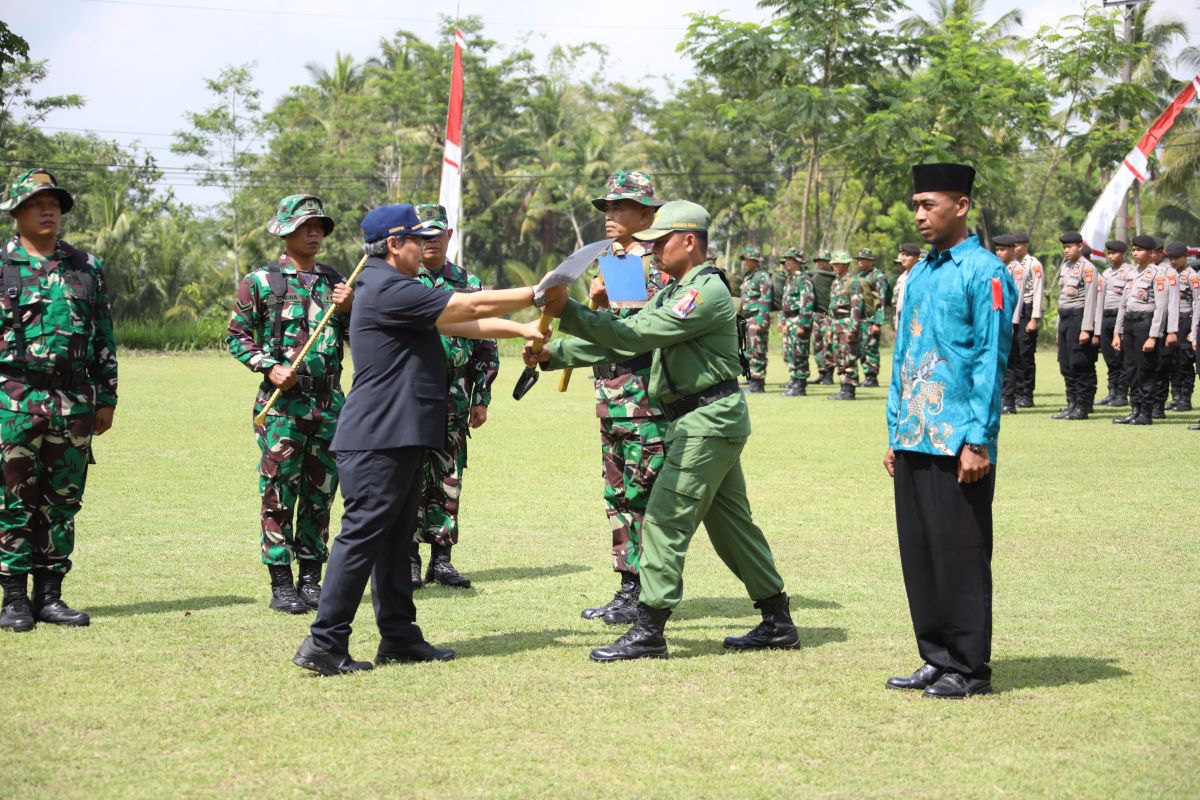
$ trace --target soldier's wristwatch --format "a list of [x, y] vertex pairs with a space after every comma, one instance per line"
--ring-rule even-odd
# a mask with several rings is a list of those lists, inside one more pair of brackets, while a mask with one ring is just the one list
[[967, 443], [966, 447], [976, 455], [987, 455], [987, 445]]
[[547, 303], [547, 299], [543, 290], [539, 287], [533, 287], [533, 296], [532, 298], [534, 307], [539, 308], [544, 308]]

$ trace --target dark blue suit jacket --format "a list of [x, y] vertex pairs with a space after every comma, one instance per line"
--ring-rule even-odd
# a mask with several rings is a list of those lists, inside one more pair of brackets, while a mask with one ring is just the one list
[[350, 341], [355, 369], [352, 386], [341, 411], [331, 449], [336, 452], [387, 449], [412, 446], [437, 449], [445, 448], [448, 391], [447, 366], [442, 341], [434, 324], [453, 295], [421, 284], [418, 280], [402, 275], [381, 259], [369, 258], [357, 279], [350, 322]]

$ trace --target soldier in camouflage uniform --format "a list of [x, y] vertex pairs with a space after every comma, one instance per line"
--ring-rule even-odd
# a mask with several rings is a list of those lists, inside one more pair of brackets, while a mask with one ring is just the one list
[[835, 276], [831, 263], [832, 254], [827, 250], [821, 250], [816, 254], [815, 261], [816, 268], [810, 275], [814, 288], [814, 303], [812, 345], [812, 352], [819, 376], [818, 383], [822, 385], [833, 385], [832, 374], [836, 365], [831, 351], [827, 350], [826, 343], [829, 339], [832, 326], [829, 303], [831, 286]]
[[770, 323], [770, 312], [773, 295], [773, 288], [770, 274], [761, 268], [762, 256], [760, 248], [753, 246], [745, 246], [742, 256], [744, 275], [741, 286], [741, 312], [748, 324], [745, 356], [749, 363], [749, 380], [746, 391], [750, 393], [760, 393], [764, 391], [764, 384], [767, 367]]
[[880, 369], [880, 355], [879, 351], [882, 327], [886, 318], [885, 307], [889, 298], [889, 280], [882, 270], [875, 269], [873, 252], [869, 249], [859, 249], [856, 259], [858, 264], [860, 280], [868, 282], [873, 289], [878, 301], [876, 309], [863, 323], [861, 334], [864, 379], [862, 385], [866, 387], [878, 387], [878, 376]]
[[804, 269], [806, 262], [803, 252], [795, 247], [786, 251], [784, 257], [790, 272], [782, 293], [780, 304], [782, 317], [779, 324], [782, 332], [784, 357], [789, 369], [790, 382], [783, 396], [805, 396], [809, 372], [809, 353], [812, 330], [814, 303], [814, 290], [812, 279]]
[[851, 260], [847, 251], [836, 251], [832, 258], [836, 276], [830, 288], [830, 308], [831, 322], [826, 341], [826, 353], [832, 355], [841, 379], [841, 390], [827, 399], [834, 400], [855, 400], [856, 395], [862, 324], [865, 317], [865, 307], [862, 282], [857, 276], [851, 276], [848, 271]]
[[[613, 567], [622, 580], [612, 600], [604, 605], [582, 610], [583, 619], [601, 619], [608, 624], [628, 624], [636, 619], [640, 594], [641, 532], [649, 493], [663, 464], [667, 422], [660, 407], [648, 398], [651, 357], [642, 355], [624, 362], [594, 366], [596, 414], [600, 421], [605, 506], [612, 533]], [[633, 238], [633, 234], [649, 227], [663, 201], [657, 197], [651, 176], [639, 171], [617, 171], [608, 179], [604, 196], [593, 200], [594, 207], [605, 214], [605, 236], [616, 240], [608, 254], [639, 259], [647, 282], [646, 301], [609, 302], [602, 278], [594, 278], [590, 287], [591, 305], [624, 320], [638, 313], [670, 279], [655, 266], [651, 249]]]
[[[261, 378], [251, 415], [256, 418], [276, 388], [284, 391], [255, 433], [260, 452], [259, 487], [261, 498], [261, 560], [268, 568], [272, 588], [269, 608], [286, 613], [302, 614], [318, 608], [322, 565], [326, 561], [330, 511], [338, 484], [337, 466], [329, 448], [344, 399], [341, 383], [343, 348], [348, 332], [352, 290], [336, 270], [315, 260], [335, 221], [324, 212], [320, 199], [309, 194], [284, 197], [266, 230], [283, 240], [285, 254], [248, 274], [239, 287], [225, 340], [229, 353]], [[291, 365], [331, 303], [339, 308], [300, 364], [294, 370]], [[298, 585], [293, 582], [292, 561], [299, 561]]]
[[[428, 451], [423, 469], [422, 493], [412, 554], [412, 578], [414, 589], [426, 582], [436, 582], [452, 588], [470, 588], [471, 581], [459, 573], [451, 562], [451, 551], [459, 539], [458, 516], [463, 474], [467, 467], [469, 431], [486, 423], [491, 396], [491, 386], [498, 373], [499, 363], [495, 340], [442, 336], [448, 368], [447, 441], [445, 449]], [[442, 231], [439, 236], [423, 239], [422, 267], [416, 278], [427, 286], [450, 292], [474, 292], [482, 289], [482, 284], [475, 274], [445, 259], [448, 243], [454, 232], [449, 227], [445, 208], [434, 203], [414, 207], [419, 219]], [[423, 580], [418, 544], [428, 542], [431, 550], [429, 565]]]
[[[74, 627], [89, 625], [89, 614], [70, 608], [61, 598], [62, 581], [70, 568], [75, 535], [74, 519], [81, 506], [91, 454], [91, 438], [111, 429], [117, 397], [116, 347], [103, 270], [99, 259], [58, 239], [62, 215], [72, 209], [74, 200], [45, 169], [31, 169], [14, 180], [0, 208], [15, 218], [18, 233], [0, 250], [5, 294], [0, 311], [0, 461], [6, 493], [0, 508], [0, 584], [4, 588], [0, 628], [18, 632], [31, 630], [37, 621]], [[33, 572], [33, 597], [30, 603], [27, 576]]]

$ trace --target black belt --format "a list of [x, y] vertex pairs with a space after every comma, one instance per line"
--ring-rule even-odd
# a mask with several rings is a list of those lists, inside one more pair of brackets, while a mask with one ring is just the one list
[[1033, 305], [1033, 301], [1022, 302], [1022, 308], [1032, 310]]
[[595, 380], [610, 380], [617, 377], [630, 374], [650, 368], [652, 364], [652, 353], [648, 352], [628, 360], [612, 364], [599, 365], [592, 368]]
[[1116, 318], [1119, 312], [1119, 309], [1105, 309], [1103, 312], [1103, 316], [1105, 319], [1110, 318]]
[[1082, 307], [1078, 308], [1061, 308], [1060, 306], [1059, 313], [1060, 317], [1066, 317], [1081, 316], [1084, 310]]
[[[295, 384], [287, 391], [292, 392], [298, 390], [302, 393], [309, 394], [329, 394], [340, 385], [340, 374], [321, 376], [297, 375]], [[268, 381], [263, 384], [265, 389], [272, 390], [276, 387]]]
[[852, 317], [852, 311], [846, 311], [844, 312], [834, 312], [832, 316], [837, 319], [843, 319]]
[[43, 390], [59, 390], [68, 389], [79, 391], [86, 389], [89, 384], [87, 376], [80, 374], [61, 374], [36, 372], [6, 367], [2, 367], [0, 371], [0, 377], [23, 383], [33, 388]]
[[1128, 320], [1133, 320], [1152, 319], [1155, 313], [1154, 311], [1127, 311], [1124, 317]]
[[699, 408], [713, 403], [723, 398], [739, 392], [738, 382], [734, 379], [729, 379], [718, 383], [700, 392], [684, 396], [672, 403], [662, 405], [665, 418], [670, 421], [677, 419]]

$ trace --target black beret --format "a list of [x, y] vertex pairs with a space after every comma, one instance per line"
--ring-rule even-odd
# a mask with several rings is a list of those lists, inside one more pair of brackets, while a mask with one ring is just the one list
[[1128, 246], [1126, 242], [1119, 240], [1110, 240], [1105, 243], [1106, 252], [1125, 252], [1128, 250]]
[[1064, 244], [1081, 244], [1083, 241], [1081, 233], [1077, 231], [1067, 231], [1060, 236], [1060, 242]]
[[1165, 241], [1158, 237], [1154, 237], [1155, 243], [1155, 249], [1163, 250]]
[[993, 237], [992, 241], [994, 246], [999, 247], [1011, 248], [1015, 243], [1013, 236], [1009, 234], [1003, 234]]
[[1188, 249], [1184, 243], [1179, 241], [1173, 241], [1166, 244], [1165, 251], [1167, 256], [1173, 258], [1185, 256], [1187, 255]]
[[952, 191], [967, 195], [971, 194], [975, 173], [974, 168], [968, 165], [951, 163], [915, 164], [912, 169], [914, 193], [941, 191]]
[[1015, 244], [1028, 244], [1030, 240], [1029, 232], [1022, 230], [1012, 233], [1011, 235]]
[[1142, 249], [1151, 250], [1156, 248], [1156, 241], [1154, 237], [1143, 234], [1132, 236], [1131, 243], [1133, 247]]
[[899, 247], [900, 252], [912, 256], [920, 256], [922, 252], [922, 249], [920, 245], [913, 243], [904, 243]]

